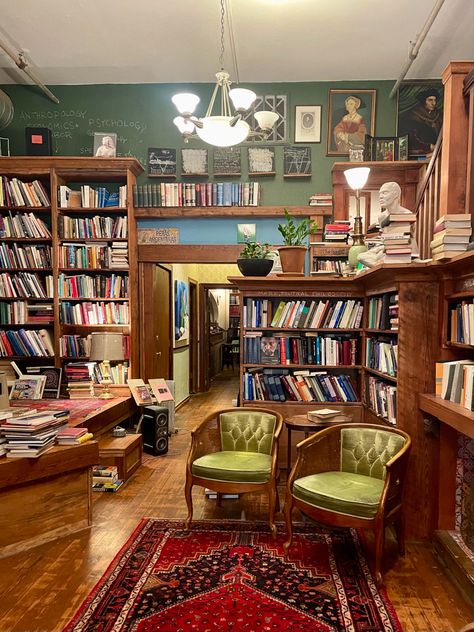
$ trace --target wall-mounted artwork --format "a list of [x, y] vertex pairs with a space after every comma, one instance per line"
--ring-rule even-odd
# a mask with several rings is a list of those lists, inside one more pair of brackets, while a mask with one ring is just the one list
[[179, 228], [138, 228], [137, 233], [137, 240], [139, 244], [179, 244]]
[[208, 176], [208, 149], [181, 149], [182, 169], [182, 176], [192, 176], [194, 175], [203, 176]]
[[272, 147], [263, 147], [257, 146], [248, 148], [249, 175], [275, 175], [275, 149]]
[[305, 105], [303, 106], [295, 106], [294, 139], [294, 143], [319, 143], [321, 140], [321, 115], [322, 107], [319, 105]]
[[189, 288], [187, 282], [180, 280], [175, 280], [174, 291], [175, 289], [174, 302], [174, 346], [177, 347], [185, 346], [189, 344]]
[[215, 147], [213, 151], [213, 170], [214, 176], [239, 176], [241, 173], [241, 149], [234, 147]]
[[416, 158], [420, 156], [425, 156], [433, 151], [442, 126], [443, 116], [443, 89], [441, 81], [424, 81], [402, 82], [398, 92], [397, 119], [397, 134], [401, 136], [408, 134], [408, 151], [409, 157]]
[[148, 175], [152, 177], [176, 177], [176, 149], [172, 148], [148, 148]]
[[256, 242], [256, 224], [237, 224], [237, 243], [241, 243]]
[[329, 89], [328, 116], [327, 155], [349, 155], [349, 148], [363, 148], [366, 134], [374, 135], [375, 125], [376, 90], [349, 90]]
[[312, 172], [311, 165], [311, 147], [306, 147], [284, 146], [284, 178], [297, 177], [310, 177]]
[[94, 132], [94, 140], [93, 155], [96, 157], [115, 157], [116, 155], [117, 133], [104, 133]]

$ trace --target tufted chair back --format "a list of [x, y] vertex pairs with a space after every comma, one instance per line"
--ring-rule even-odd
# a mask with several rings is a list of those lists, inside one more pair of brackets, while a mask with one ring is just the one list
[[236, 411], [221, 413], [219, 419], [220, 423], [221, 447], [222, 451], [233, 451], [250, 452], [266, 454], [271, 454], [275, 435], [276, 423], [276, 416], [258, 411], [254, 411], [249, 409], [242, 411]]
[[341, 471], [354, 473], [384, 480], [386, 473], [386, 464], [402, 449], [406, 442], [404, 437], [389, 431], [381, 429], [355, 427], [341, 429]]

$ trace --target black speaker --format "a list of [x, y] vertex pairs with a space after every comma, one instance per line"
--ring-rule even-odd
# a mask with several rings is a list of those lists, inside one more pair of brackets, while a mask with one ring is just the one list
[[143, 441], [144, 451], [153, 455], [162, 455], [168, 453], [169, 435], [169, 412], [166, 407], [156, 406], [144, 406], [141, 427]]

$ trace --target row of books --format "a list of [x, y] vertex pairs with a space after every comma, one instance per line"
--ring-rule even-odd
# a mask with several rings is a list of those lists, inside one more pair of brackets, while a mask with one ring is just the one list
[[51, 239], [51, 233], [49, 228], [45, 222], [37, 217], [32, 213], [16, 213], [14, 216], [10, 211], [8, 216], [0, 214], [0, 237], [5, 238], [47, 239]]
[[108, 238], [115, 239], [128, 237], [128, 219], [125, 215], [117, 217], [98, 216], [82, 218], [70, 217], [63, 215], [58, 215], [58, 231], [61, 239], [69, 239]]
[[129, 308], [128, 303], [110, 302], [90, 302], [86, 301], [79, 303], [72, 303], [68, 301], [63, 301], [60, 305], [60, 319], [62, 324], [89, 324], [93, 325], [106, 324], [114, 324], [127, 325], [129, 322]]
[[127, 204], [127, 185], [123, 185], [119, 187], [118, 191], [110, 191], [105, 187], [102, 186], [94, 188], [89, 185], [82, 185], [80, 190], [74, 190], [64, 184], [58, 187], [58, 206], [61, 208], [102, 208], [113, 207], [126, 208]]
[[278, 304], [270, 299], [246, 299], [243, 308], [243, 322], [245, 327], [305, 328], [315, 329], [320, 328], [359, 328], [362, 319], [363, 305], [360, 300], [341, 300], [329, 299], [316, 301], [316, 300], [279, 301]]
[[100, 384], [107, 372], [112, 383], [117, 385], [120, 384], [126, 385], [129, 375], [129, 369], [128, 362], [124, 361], [107, 367], [102, 363], [94, 363], [92, 367], [92, 371], [91, 375], [92, 379], [95, 384]]
[[[373, 329], [390, 330], [388, 329], [396, 330], [398, 327], [398, 294], [394, 293], [386, 293], [381, 296], [373, 297], [369, 299], [368, 310], [368, 328]], [[397, 322], [391, 322], [396, 320], [397, 318]]]
[[37, 273], [22, 272], [16, 273], [4, 273], [0, 274], [0, 297], [7, 298], [53, 298], [53, 276], [49, 275], [41, 278]]
[[471, 218], [471, 214], [449, 214], [440, 217], [435, 223], [433, 239], [430, 244], [432, 256], [432, 260], [439, 260], [448, 259], [458, 255], [465, 251], [469, 243], [472, 231]]
[[246, 333], [243, 339], [244, 363], [249, 364], [301, 364], [330, 366], [347, 365], [355, 365], [357, 358], [357, 349], [358, 339], [340, 336], [335, 337], [329, 336], [314, 336], [307, 333], [303, 336], [292, 336], [275, 334], [275, 336], [263, 336], [261, 332]]
[[5, 176], [0, 176], [0, 207], [22, 207], [26, 206], [37, 207], [46, 207], [50, 206], [50, 201], [48, 193], [42, 182], [38, 180], [34, 180], [31, 182], [25, 182], [16, 178], [9, 178]]
[[134, 207], [195, 207], [218, 206], [257, 206], [260, 202], [260, 184], [256, 182], [242, 182], [238, 183], [226, 182], [202, 183], [163, 183], [157, 184], [134, 185], [133, 193]]
[[371, 410], [377, 415], [383, 418], [391, 424], [396, 426], [397, 412], [397, 402], [396, 398], [397, 392], [397, 387], [387, 383], [375, 377], [369, 376], [367, 380], [367, 388], [366, 392], [367, 402]]
[[347, 243], [348, 237], [349, 237], [350, 223], [348, 220], [338, 220], [326, 224], [324, 230], [324, 238], [325, 242], [330, 243]]
[[0, 434], [5, 440], [4, 446], [7, 458], [35, 458], [49, 450], [54, 446], [58, 433], [68, 425], [69, 410], [45, 410], [40, 412], [27, 412], [19, 416], [4, 416], [9, 413], [2, 413], [3, 419], [0, 423]]
[[64, 244], [59, 247], [58, 256], [59, 266], [63, 268], [91, 268], [98, 269], [102, 268], [125, 269], [128, 267], [128, 246], [126, 242], [113, 242], [110, 246], [105, 242], [102, 244], [91, 244], [85, 243], [84, 245], [72, 244]]
[[449, 310], [450, 314], [450, 341], [463, 344], [474, 345], [474, 302], [463, 301], [455, 305], [451, 305]]
[[248, 371], [243, 374], [243, 391], [245, 400], [280, 401], [329, 402], [354, 402], [359, 401], [356, 388], [351, 377], [345, 374], [336, 375], [325, 372], [320, 372], [305, 370], [291, 372], [287, 369], [264, 369], [260, 371]]
[[393, 340], [383, 339], [377, 339], [368, 337], [366, 341], [366, 364], [368, 368], [374, 369], [393, 377], [396, 377], [397, 373], [397, 360], [398, 346]]
[[346, 262], [338, 259], [322, 259], [317, 257], [313, 257], [313, 273], [325, 273], [342, 274], [342, 270]]
[[58, 279], [58, 296], [64, 298], [124, 298], [128, 297], [129, 285], [129, 277], [125, 275], [119, 275], [115, 274], [109, 275], [104, 275], [98, 274], [93, 276], [81, 274], [68, 276], [60, 272]]
[[414, 224], [416, 220], [416, 214], [407, 212], [407, 213], [389, 214], [381, 223], [382, 240], [385, 252], [384, 261], [387, 263], [402, 264], [411, 262], [412, 256], [417, 255], [412, 237], [412, 232]]
[[471, 411], [474, 411], [474, 360], [459, 360], [461, 361], [440, 362], [436, 363], [436, 394], [442, 398], [458, 404]]
[[0, 267], [5, 268], [52, 268], [51, 249], [50, 245], [31, 245], [21, 246], [16, 243], [11, 246], [3, 242], [0, 246]]
[[18, 330], [0, 330], [0, 356], [5, 357], [21, 356], [28, 357], [54, 357], [54, 348], [51, 334], [47, 329], [31, 330], [22, 328]]
[[47, 324], [52, 323], [54, 319], [53, 314], [53, 303], [43, 303], [35, 304], [22, 301], [16, 301], [8, 302], [0, 301], [0, 324]]
[[330, 193], [315, 193], [310, 196], [309, 203], [310, 206], [332, 206], [333, 200], [333, 195]]

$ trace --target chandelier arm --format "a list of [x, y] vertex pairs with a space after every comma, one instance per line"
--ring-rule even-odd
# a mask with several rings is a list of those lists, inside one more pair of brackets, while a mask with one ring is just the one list
[[212, 112], [217, 94], [219, 89], [219, 83], [216, 83], [207, 111], [205, 117], [208, 117], [212, 115]]

